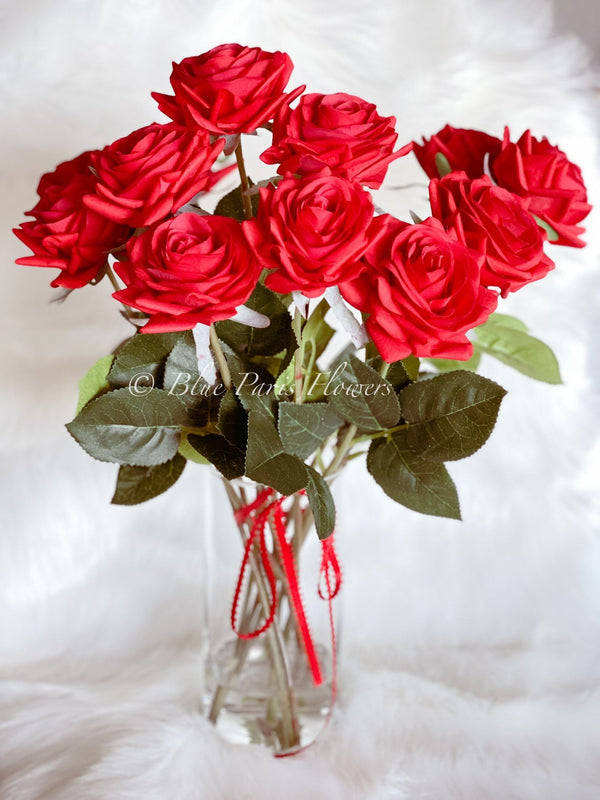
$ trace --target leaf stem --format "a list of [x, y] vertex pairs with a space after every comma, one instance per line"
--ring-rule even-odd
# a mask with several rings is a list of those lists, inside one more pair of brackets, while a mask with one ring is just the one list
[[219, 371], [224, 385], [227, 389], [231, 388], [232, 384], [231, 374], [224, 354], [219, 341], [214, 324], [211, 324], [209, 331], [209, 338], [211, 347], [219, 368]]
[[354, 442], [355, 444], [360, 442], [369, 441], [381, 438], [387, 437], [392, 434], [398, 431], [409, 427], [409, 423], [403, 423], [398, 425], [391, 428], [380, 431], [370, 434], [365, 434], [356, 438]]
[[251, 197], [246, 193], [249, 188], [249, 182], [244, 163], [241, 137], [235, 149], [236, 160], [241, 182], [241, 192], [245, 218], [250, 220], [253, 216], [252, 209]]

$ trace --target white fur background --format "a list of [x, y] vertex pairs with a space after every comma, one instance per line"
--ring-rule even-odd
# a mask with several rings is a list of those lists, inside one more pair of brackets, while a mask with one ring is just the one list
[[[90, 460], [62, 427], [73, 416], [79, 376], [128, 333], [104, 287], [80, 289], [62, 306], [49, 305], [51, 272], [12, 265], [25, 251], [9, 230], [33, 204], [39, 175], [83, 150], [103, 145], [158, 117], [150, 91], [167, 89], [171, 62], [229, 40], [289, 51], [296, 65], [296, 79], [315, 91], [345, 91], [361, 95], [397, 117], [401, 141], [437, 131], [447, 122], [500, 134], [506, 122], [517, 136], [527, 127], [561, 145], [584, 169], [592, 202], [600, 204], [596, 81], [579, 42], [553, 34], [551, 8], [544, 0], [238, 0], [6, 0], [0, 5], [3, 159], [0, 196], [4, 261], [0, 312], [3, 382], [1, 396], [0, 669], [0, 796], [4, 800], [338, 800], [596, 800], [600, 795], [600, 595], [598, 383], [599, 212], [587, 219], [589, 246], [581, 251], [553, 248], [557, 269], [543, 282], [525, 289], [504, 305], [554, 348], [561, 362], [564, 386], [537, 385], [498, 364], [484, 363], [482, 371], [509, 389], [490, 444], [471, 459], [450, 465], [462, 498], [463, 523], [423, 518], [391, 503], [356, 464], [339, 485], [339, 542], [345, 573], [339, 707], [333, 723], [313, 749], [294, 759], [275, 761], [263, 749], [227, 746], [198, 714], [201, 685], [203, 528], [214, 485], [200, 467], [189, 467], [177, 487], [144, 507], [109, 507], [117, 468]], [[424, 189], [386, 191], [378, 202], [399, 215], [423, 208]], [[411, 157], [395, 165], [386, 184], [397, 185], [420, 179]]]

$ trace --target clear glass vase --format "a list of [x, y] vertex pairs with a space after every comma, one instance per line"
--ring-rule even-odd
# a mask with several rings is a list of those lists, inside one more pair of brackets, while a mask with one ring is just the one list
[[214, 479], [209, 488], [206, 509], [205, 554], [206, 645], [204, 703], [206, 715], [226, 739], [233, 742], [266, 744], [278, 755], [292, 754], [312, 743], [326, 725], [335, 702], [338, 635], [337, 610], [333, 601], [341, 580], [332, 538], [321, 543], [314, 529], [312, 513], [302, 492], [284, 499], [265, 487], [244, 478], [232, 482]]

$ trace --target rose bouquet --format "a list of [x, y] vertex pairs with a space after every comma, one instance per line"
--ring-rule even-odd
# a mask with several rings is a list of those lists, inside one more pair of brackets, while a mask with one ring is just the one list
[[[350, 459], [365, 455], [369, 474], [391, 498], [415, 511], [460, 519], [457, 491], [444, 463], [472, 455], [485, 443], [493, 428], [505, 390], [476, 372], [482, 354], [492, 355], [537, 380], [559, 383], [559, 370], [552, 352], [515, 318], [496, 311], [500, 299], [545, 276], [554, 266], [545, 245], [583, 246], [580, 223], [590, 211], [581, 172], [560, 149], [526, 131], [518, 140], [447, 126], [427, 141], [398, 146], [394, 118], [381, 116], [373, 104], [348, 94], [309, 94], [303, 86], [286, 91], [293, 64], [287, 55], [228, 43], [172, 66], [172, 95], [154, 94], [168, 122], [152, 123], [99, 150], [84, 153], [41, 177], [38, 203], [15, 233], [33, 253], [17, 263], [59, 269], [52, 285], [70, 292], [87, 284], [111, 284], [122, 313], [135, 328], [133, 335], [96, 363], [81, 381], [77, 415], [67, 430], [92, 457], [120, 464], [113, 503], [134, 504], [149, 500], [174, 485], [189, 461], [213, 465], [222, 476], [242, 542], [241, 567], [230, 618], [236, 636], [211, 658], [207, 713], [216, 724], [241, 710], [246, 738], [270, 742], [278, 753], [294, 752], [307, 741], [302, 715], [327, 713], [335, 696], [335, 631], [332, 602], [342, 580], [334, 546], [335, 509], [330, 483]], [[382, 186], [389, 164], [412, 151], [429, 179], [430, 217], [405, 222], [376, 207], [371, 192]], [[297, 557], [314, 524], [322, 546], [320, 592], [328, 603], [331, 640], [329, 652], [314, 642], [300, 592]], [[242, 154], [242, 135], [267, 130], [271, 141], [260, 157], [277, 174], [254, 184]], [[326, 696], [302, 696], [296, 678], [301, 667]], [[258, 661], [265, 665], [260, 685], [243, 683]], [[237, 169], [240, 185], [225, 194], [218, 185]]]

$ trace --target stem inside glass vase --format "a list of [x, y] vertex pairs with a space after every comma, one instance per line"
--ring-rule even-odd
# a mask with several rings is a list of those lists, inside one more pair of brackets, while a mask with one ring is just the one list
[[[287, 499], [285, 512], [280, 510], [285, 498], [278, 498], [268, 489], [245, 479], [224, 484], [245, 556], [242, 565], [246, 573], [245, 582], [239, 577], [232, 616], [236, 632], [229, 635], [209, 654], [205, 703], [208, 717], [229, 740], [265, 743], [280, 755], [296, 751], [314, 739], [331, 710], [331, 653], [321, 644], [314, 645], [305, 620], [296, 579], [296, 570], [303, 544], [307, 539], [313, 523], [312, 513], [300, 493]], [[257, 535], [257, 525], [261, 526], [261, 536]]]

